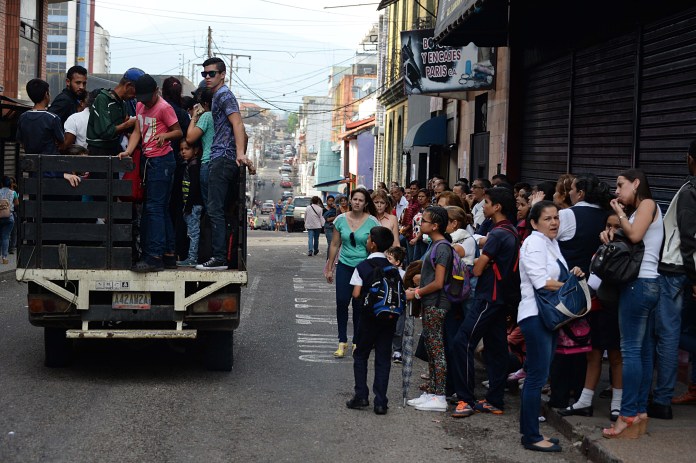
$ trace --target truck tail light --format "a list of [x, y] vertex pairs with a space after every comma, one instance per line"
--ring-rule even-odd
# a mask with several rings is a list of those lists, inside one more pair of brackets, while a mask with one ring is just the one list
[[209, 297], [201, 301], [196, 302], [193, 306], [193, 313], [236, 313], [239, 308], [239, 295], [235, 294], [231, 294], [222, 294]]
[[72, 305], [71, 303], [59, 297], [46, 294], [30, 294], [28, 297], [28, 305], [30, 313], [38, 314], [39, 313], [62, 313], [69, 312]]

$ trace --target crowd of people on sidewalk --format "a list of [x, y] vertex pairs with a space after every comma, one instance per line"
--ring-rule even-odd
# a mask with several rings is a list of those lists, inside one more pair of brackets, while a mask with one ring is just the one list
[[[378, 184], [374, 190], [355, 188], [339, 211], [331, 197], [330, 216], [332, 220], [324, 277], [335, 285], [338, 338], [337, 359], [353, 353], [355, 384], [354, 395], [346, 407], [356, 409], [370, 406], [366, 362], [374, 349], [374, 413], [386, 415], [388, 408], [387, 388], [391, 362], [400, 363], [404, 318], [420, 315], [428, 369], [420, 396], [406, 402], [417, 410], [449, 413], [456, 419], [480, 413], [504, 414], [506, 388], [512, 385], [521, 387], [520, 432], [523, 447], [542, 452], [561, 452], [558, 439], [541, 435], [539, 425], [542, 393], [549, 393], [549, 405], [564, 415], [593, 416], [593, 401], [605, 356], [610, 362], [611, 402], [603, 435], [607, 438], [638, 438], [645, 433], [650, 419], [673, 419], [672, 404], [696, 403], [696, 369], [692, 368], [692, 383], [685, 394], [674, 398], [680, 345], [695, 358], [696, 232], [696, 140], [687, 149], [688, 178], [664, 213], [652, 196], [647, 175], [639, 169], [629, 169], [618, 175], [613, 188], [593, 174], [563, 175], [555, 182], [509, 184], [506, 175], [458, 181], [451, 190], [443, 178], [433, 177], [425, 186], [414, 180], [407, 186]], [[589, 314], [552, 329], [541, 320], [539, 294], [557, 292], [571, 276], [588, 283], [592, 300]], [[621, 240], [641, 249], [634, 277], [620, 284], [594, 274], [592, 260], [602, 245], [608, 246]], [[485, 365], [485, 396], [477, 396], [475, 360], [478, 356]], [[394, 266], [407, 275], [396, 286], [386, 275]], [[392, 310], [386, 318], [376, 308], [390, 298]], [[311, 234], [309, 255], [314, 255], [316, 237]], [[348, 335], [349, 314], [354, 324], [350, 343]], [[457, 270], [465, 267], [464, 290]]]
[[[247, 136], [236, 98], [225, 84], [227, 68], [221, 58], [209, 58], [203, 64], [201, 86], [190, 96], [182, 96], [182, 84], [175, 76], [164, 79], [161, 90], [155, 78], [137, 68], [128, 69], [113, 89], [98, 89], [87, 93], [87, 70], [80, 66], [72, 66], [66, 74], [66, 86], [52, 102], [48, 83], [40, 79], [32, 79], [26, 84], [27, 93], [35, 106], [19, 117], [17, 139], [26, 153], [50, 155], [69, 154], [133, 158], [135, 170], [122, 177], [133, 181], [134, 251], [133, 272], [150, 272], [181, 267], [195, 267], [200, 270], [227, 270], [228, 240], [226, 212], [230, 201], [238, 201], [243, 208], [245, 203], [237, 197], [235, 187], [238, 183], [240, 165], [253, 167], [246, 156]], [[105, 173], [45, 172], [45, 176], [65, 179], [75, 188], [85, 179], [105, 179]], [[211, 257], [206, 260], [199, 259], [199, 244], [203, 222], [210, 228]], [[5, 233], [10, 226], [0, 210], [0, 234], [3, 238], [2, 259], [6, 263]], [[19, 196], [15, 194], [9, 208], [14, 212]]]

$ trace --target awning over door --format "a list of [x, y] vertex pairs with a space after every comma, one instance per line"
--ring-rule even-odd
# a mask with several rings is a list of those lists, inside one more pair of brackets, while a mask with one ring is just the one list
[[443, 145], [446, 143], [446, 116], [438, 116], [417, 124], [409, 129], [404, 140], [404, 148], [410, 148], [414, 146], [420, 146]]
[[506, 46], [508, 33], [508, 0], [440, 0], [438, 10], [435, 31], [435, 40], [439, 45], [460, 46], [465, 46], [472, 42], [480, 47], [487, 47]]
[[377, 9], [378, 11], [383, 9], [390, 5], [391, 4], [395, 3], [399, 0], [381, 0], [379, 4]]
[[338, 179], [330, 181], [319, 183], [312, 186], [315, 188], [326, 187], [336, 185], [349, 183], [351, 179], [344, 178], [340, 178], [342, 179]]

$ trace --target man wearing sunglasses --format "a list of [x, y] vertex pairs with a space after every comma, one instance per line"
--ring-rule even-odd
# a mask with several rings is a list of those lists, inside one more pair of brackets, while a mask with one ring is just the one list
[[218, 57], [208, 59], [203, 63], [204, 69], [201, 74], [205, 81], [206, 87], [213, 91], [211, 111], [213, 119], [214, 135], [210, 153], [208, 197], [207, 208], [212, 230], [212, 255], [211, 260], [195, 267], [200, 270], [225, 270], [229, 267], [226, 259], [227, 251], [225, 212], [225, 200], [230, 187], [238, 182], [239, 166], [247, 163], [246, 150], [246, 135], [237, 100], [225, 83], [226, 71], [225, 63]]

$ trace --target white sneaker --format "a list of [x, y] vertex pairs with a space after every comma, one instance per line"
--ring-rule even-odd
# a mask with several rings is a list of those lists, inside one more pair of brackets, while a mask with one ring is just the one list
[[423, 392], [420, 397], [408, 400], [407, 405], [415, 407], [416, 406], [426, 402], [426, 401], [430, 399], [433, 395], [425, 392]]
[[432, 395], [428, 400], [420, 404], [415, 406], [416, 410], [426, 411], [430, 411], [443, 412], [447, 410], [447, 403], [445, 395]]

